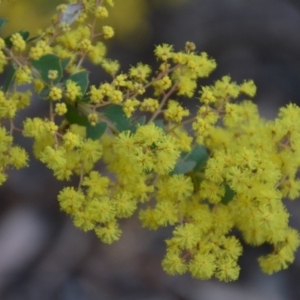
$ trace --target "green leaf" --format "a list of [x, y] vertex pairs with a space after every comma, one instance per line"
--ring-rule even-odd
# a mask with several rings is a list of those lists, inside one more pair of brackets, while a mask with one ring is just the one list
[[[30, 35], [28, 31], [23, 31], [21, 30], [16, 32], [19, 33], [26, 42], [29, 36]], [[7, 36], [4, 40], [7, 47], [10, 48], [12, 47], [12, 43], [10, 39], [12, 37], [12, 33], [11, 35]]]
[[93, 140], [98, 140], [104, 133], [107, 127], [107, 123], [105, 122], [102, 122], [98, 123], [94, 126], [92, 126], [89, 122], [86, 127], [86, 132], [87, 138], [89, 138]]
[[62, 76], [62, 68], [59, 57], [57, 55], [51, 54], [47, 54], [39, 58], [38, 60], [33, 60], [32, 63], [33, 67], [37, 69], [41, 76], [44, 81], [48, 84], [50, 84], [52, 80], [48, 78], [48, 72], [51, 70], [56, 70], [58, 73], [57, 79], [53, 80], [53, 84], [57, 84], [60, 80]]
[[146, 116], [143, 116], [137, 119], [137, 120], [132, 123], [134, 124], [132, 124], [130, 129], [132, 133], [135, 133], [138, 127], [138, 126], [143, 125], [145, 124], [146, 120]]
[[3, 88], [4, 92], [8, 91], [11, 85], [11, 84], [13, 81], [16, 70], [16, 69], [13, 64], [9, 64], [11, 65], [9, 66], [5, 81], [4, 86]]
[[205, 164], [209, 157], [209, 156], [205, 147], [200, 145], [196, 145], [191, 152], [191, 153], [186, 156], [185, 161], [196, 161], [195, 171], [196, 170], [200, 170]]
[[71, 58], [69, 57], [61, 60], [62, 69], [64, 70], [70, 62], [71, 60]]
[[232, 200], [236, 193], [235, 192], [226, 182], [225, 184], [225, 193], [221, 200], [221, 203], [225, 205], [227, 205], [231, 200], [232, 202]]
[[49, 98], [50, 88], [46, 87], [45, 87], [39, 92], [39, 96], [40, 98], [45, 100]]
[[117, 105], [109, 105], [103, 112], [103, 113], [116, 127], [119, 132], [125, 131], [126, 130], [130, 130], [131, 125], [130, 120], [125, 114], [121, 106]]
[[87, 126], [89, 123], [87, 117], [78, 111], [74, 106], [67, 104], [67, 108], [68, 110], [65, 116], [67, 120], [70, 124], [77, 124], [83, 126]]
[[85, 94], [89, 83], [88, 74], [90, 74], [86, 71], [81, 71], [76, 73], [75, 73], [70, 76], [69, 76], [67, 80], [73, 80], [71, 81], [76, 82], [80, 88], [83, 96]]
[[158, 127], [163, 128], [161, 129], [165, 130], [165, 125], [163, 120], [161, 119], [156, 119], [158, 120], [154, 120], [154, 124]]
[[196, 166], [196, 162], [194, 161], [180, 161], [182, 160], [178, 161], [174, 168], [170, 173], [170, 175], [179, 174], [185, 174], [192, 170]]
[[8, 19], [2, 18], [0, 18], [0, 30], [5, 24], [6, 23], [8, 22]]

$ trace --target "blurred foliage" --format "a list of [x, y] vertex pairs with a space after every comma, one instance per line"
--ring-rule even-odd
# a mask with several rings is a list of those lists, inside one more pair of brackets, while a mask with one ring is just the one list
[[[168, 9], [179, 6], [190, 0], [156, 0], [152, 1], [144, 0], [115, 0], [115, 7], [111, 12], [109, 20], [105, 23], [115, 28], [116, 35], [116, 39], [125, 47], [133, 50], [137, 46], [133, 41], [138, 42], [140, 48], [149, 41], [153, 33], [151, 29], [150, 18], [152, 12], [158, 8]], [[63, 2], [60, 0], [33, 0], [29, 1], [23, 0], [13, 0], [9, 1], [3, 1], [1, 5], [0, 18], [5, 16], [10, 21], [1, 33], [2, 37], [22, 29], [26, 28], [32, 36], [37, 35], [37, 30], [42, 29], [48, 26], [50, 18], [55, 12], [55, 7]]]

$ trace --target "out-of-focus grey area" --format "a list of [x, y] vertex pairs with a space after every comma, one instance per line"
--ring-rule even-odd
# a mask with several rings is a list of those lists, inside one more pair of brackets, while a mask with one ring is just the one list
[[[171, 234], [169, 229], [153, 232], [141, 228], [138, 220], [122, 220], [123, 235], [119, 242], [109, 246], [103, 244], [93, 234], [81, 232], [74, 227], [70, 218], [60, 211], [56, 197], [63, 184], [55, 180], [50, 171], [32, 157], [30, 167], [20, 171], [9, 171], [9, 179], [0, 189], [0, 299], [7, 300], [119, 300], [210, 300], [219, 299], [226, 300], [241, 299], [245, 300], [270, 299], [275, 300], [300, 299], [300, 257], [298, 252], [295, 263], [287, 270], [270, 276], [261, 273], [256, 260], [259, 255], [267, 253], [268, 247], [253, 248], [245, 247], [244, 255], [239, 262], [242, 268], [239, 280], [233, 283], [222, 283], [214, 280], [208, 281], [193, 280], [189, 275], [169, 277], [162, 271], [161, 264], [165, 249], [164, 240]], [[299, 0], [187, 0], [184, 5], [171, 7], [166, 5], [147, 4], [152, 10], [148, 15], [151, 26], [147, 36], [139, 35], [133, 36], [132, 44], [137, 46], [133, 49], [119, 42], [111, 43], [109, 56], [120, 59], [125, 70], [139, 61], [154, 63], [153, 52], [154, 46], [163, 42], [174, 44], [175, 49], [182, 50], [186, 41], [195, 41], [198, 51], [205, 51], [217, 60], [218, 68], [209, 79], [202, 80], [206, 85], [228, 73], [236, 82], [241, 82], [245, 79], [252, 79], [257, 83], [258, 91], [254, 101], [258, 103], [262, 116], [271, 119], [275, 117], [279, 107], [289, 102], [299, 103], [300, 97], [300, 4]], [[18, 117], [20, 123], [24, 116], [47, 116], [47, 108], [44, 102], [36, 99], [33, 106]], [[300, 229], [300, 210], [299, 203], [285, 201], [291, 215], [290, 225]], [[16, 135], [18, 142], [30, 149], [31, 141]], [[96, 74], [90, 78], [93, 83], [100, 82]]]

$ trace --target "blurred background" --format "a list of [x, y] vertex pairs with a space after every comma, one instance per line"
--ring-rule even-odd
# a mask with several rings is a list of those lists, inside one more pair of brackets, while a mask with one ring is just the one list
[[[221, 283], [215, 280], [203, 281], [191, 279], [189, 275], [170, 277], [163, 272], [160, 264], [164, 254], [164, 240], [171, 233], [168, 229], [156, 232], [141, 229], [138, 220], [126, 220], [122, 222], [123, 235], [119, 241], [110, 246], [104, 245], [92, 234], [81, 232], [73, 226], [70, 218], [60, 211], [56, 198], [63, 184], [54, 180], [49, 170], [32, 158], [30, 167], [20, 171], [10, 171], [9, 180], [0, 187], [0, 300], [96, 300], [100, 299], [109, 300], [194, 300], [235, 299], [252, 300], [256, 299], [295, 300], [300, 299], [300, 256], [298, 252], [295, 262], [289, 269], [270, 276], [261, 273], [256, 260], [259, 255], [266, 253], [269, 249], [245, 247], [244, 254], [239, 262], [242, 268], [239, 280], [233, 283]], [[218, 67], [209, 79], [203, 80], [203, 84], [212, 84], [216, 79], [228, 74], [238, 83], [246, 79], [253, 79], [257, 85], [258, 91], [254, 101], [258, 103], [261, 114], [270, 120], [276, 116], [279, 107], [290, 102], [297, 103], [300, 99], [300, 2], [296, 0], [151, 0], [116, 0], [109, 23], [115, 28], [116, 38], [109, 42], [108, 57], [120, 60], [124, 71], [139, 61], [155, 65], [153, 54], [154, 45], [165, 43], [173, 44], [177, 50], [183, 49], [186, 41], [194, 41], [199, 51], [205, 51], [217, 61]], [[3, 3], [0, 7], [0, 18], [5, 17], [11, 20], [0, 33], [2, 37], [21, 29], [30, 31], [33, 37], [37, 29], [46, 27], [59, 1], [55, 0], [16, 0]], [[32, 105], [17, 118], [20, 125], [25, 116], [46, 115], [47, 108], [44, 102], [35, 99]], [[285, 202], [292, 215], [289, 223], [300, 230], [300, 207], [298, 202]], [[98, 83], [101, 79], [101, 72], [95, 68], [92, 72], [91, 82]], [[17, 135], [16, 140], [30, 150], [31, 142]], [[6, 76], [2, 74], [0, 80], [0, 85]]]

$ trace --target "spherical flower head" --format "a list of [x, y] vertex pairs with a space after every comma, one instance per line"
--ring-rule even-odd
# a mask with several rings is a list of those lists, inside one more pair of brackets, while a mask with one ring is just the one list
[[240, 86], [240, 92], [245, 94], [251, 97], [255, 96], [256, 92], [257, 89], [255, 84], [254, 84], [253, 80], [247, 80], [249, 81], [244, 81]]
[[170, 251], [166, 254], [166, 255], [162, 262], [162, 266], [164, 270], [167, 274], [173, 275], [180, 274], [184, 274], [187, 270], [187, 265], [184, 260], [180, 256], [181, 253], [180, 252], [178, 253]]
[[82, 205], [84, 201], [84, 196], [81, 190], [75, 190], [75, 188], [73, 187], [64, 187], [59, 193], [57, 198], [60, 205], [61, 210], [62, 210], [67, 213], [72, 215], [77, 213], [81, 208]]
[[185, 96], [189, 98], [193, 97], [195, 90], [197, 86], [196, 80], [184, 75], [182, 76], [178, 74], [180, 73], [174, 72], [173, 76], [176, 81], [177, 79], [177, 94], [180, 95]]
[[97, 113], [90, 113], [88, 116], [88, 120], [91, 125], [94, 126], [99, 122], [99, 117]]
[[82, 140], [80, 136], [76, 134], [69, 131], [63, 136], [63, 147], [68, 151], [69, 151], [75, 148], [75, 147], [79, 147], [81, 144]]
[[123, 100], [123, 94], [122, 92], [118, 90], [115, 90], [111, 92], [109, 96], [109, 100], [113, 103], [116, 104], [120, 104]]
[[145, 82], [150, 74], [151, 73], [151, 69], [149, 65], [144, 64], [140, 63], [137, 63], [139, 64], [135, 67], [131, 67], [129, 71], [129, 76], [134, 79], [138, 81]]
[[229, 97], [233, 98], [233, 99], [237, 98], [240, 92], [240, 88], [235, 82], [231, 82], [231, 80], [230, 76], [223, 76], [221, 80], [216, 81], [215, 85], [214, 86], [215, 90], [215, 94], [217, 98], [221, 98], [225, 99]]
[[114, 35], [114, 31], [112, 27], [110, 26], [103, 26], [102, 28], [103, 38], [105, 39], [109, 39], [113, 37]]
[[208, 105], [214, 103], [216, 100], [216, 98], [213, 92], [213, 90], [212, 88], [208, 86], [203, 86], [202, 89], [201, 93], [200, 102], [205, 104]]
[[17, 84], [19, 85], [28, 84], [32, 82], [33, 80], [31, 69], [26, 65], [25, 65], [18, 68], [15, 73], [15, 79]]
[[59, 88], [54, 86], [54, 87], [51, 88], [49, 94], [49, 98], [54, 101], [60, 100], [62, 97], [62, 89]]
[[106, 51], [106, 46], [101, 42], [97, 42], [96, 45], [92, 45], [92, 46], [89, 50], [88, 55], [89, 59], [95, 64], [100, 64], [103, 60], [106, 54], [107, 50]]
[[84, 39], [82, 40], [81, 40], [78, 46], [78, 49], [84, 52], [88, 52], [92, 47], [91, 41], [88, 39]]
[[37, 60], [38, 59], [42, 56], [46, 54], [52, 53], [53, 52], [51, 47], [48, 45], [46, 41], [42, 40], [41, 40], [37, 42], [36, 45], [31, 47], [29, 53], [29, 57], [33, 59], [33, 60]]
[[55, 80], [58, 76], [58, 71], [56, 70], [49, 70], [48, 73], [48, 78], [51, 80]]
[[87, 195], [92, 198], [92, 197], [99, 196], [107, 195], [109, 193], [108, 188], [110, 182], [109, 178], [106, 177], [101, 175], [96, 171], [90, 171], [89, 176], [85, 176], [83, 182], [82, 181], [82, 186], [88, 187], [88, 190]]
[[182, 118], [189, 115], [189, 113], [190, 113], [188, 109], [184, 109], [178, 102], [173, 100], [169, 100], [168, 103], [168, 108], [164, 111], [164, 115], [166, 119], [167, 120], [177, 122], [181, 122]]
[[118, 61], [115, 60], [103, 59], [101, 63], [101, 65], [106, 72], [111, 75], [115, 75], [119, 70], [120, 69], [120, 65]]
[[79, 152], [81, 160], [84, 161], [90, 162], [94, 163], [100, 159], [102, 155], [102, 147], [99, 141], [95, 140], [87, 139], [82, 144]]
[[157, 193], [157, 199], [160, 201], [165, 201], [167, 200], [172, 201], [176, 203], [179, 201], [184, 201], [188, 199], [192, 195], [194, 188], [191, 178], [181, 174], [179, 175], [168, 176], [159, 180], [158, 179], [157, 186], [156, 184], [158, 190]]
[[109, 6], [112, 7], [114, 6], [114, 1], [112, 0], [105, 0], [104, 3]]
[[122, 87], [126, 86], [126, 82], [127, 76], [126, 74], [119, 74], [121, 75], [117, 75], [113, 82], [113, 85], [117, 87]]
[[17, 169], [23, 168], [24, 167], [28, 165], [28, 159], [29, 159], [28, 155], [24, 149], [17, 146], [13, 146], [10, 151], [10, 155], [9, 162]]
[[123, 110], [126, 115], [128, 118], [131, 117], [132, 113], [136, 110], [136, 107], [141, 103], [138, 100], [134, 99], [129, 99], [127, 100], [126, 100], [123, 106]]
[[159, 108], [159, 104], [158, 100], [151, 98], [148, 98], [144, 99], [140, 106], [140, 110], [143, 111], [148, 111], [153, 113], [154, 112]]
[[94, 15], [95, 13], [95, 17], [100, 19], [107, 18], [109, 14], [108, 15], [108, 10], [103, 6], [98, 6], [95, 10]]
[[169, 76], [165, 75], [162, 79], [158, 80], [153, 83], [153, 86], [155, 90], [155, 95], [159, 95], [172, 86], [172, 82]]
[[97, 89], [94, 84], [90, 88], [90, 93], [89, 91], [90, 97], [90, 101], [95, 104], [96, 104], [102, 101], [102, 100], [104, 96], [104, 94], [102, 90], [101, 89]]
[[10, 38], [11, 43], [12, 41], [13, 48], [17, 51], [24, 51], [26, 47], [26, 43], [24, 39], [23, 38], [20, 33], [16, 32], [18, 33], [11, 34], [13, 35]]
[[64, 115], [67, 111], [67, 107], [65, 103], [57, 103], [55, 106], [55, 113], [59, 115], [60, 116]]
[[165, 61], [172, 57], [173, 51], [173, 45], [163, 44], [161, 45], [156, 46], [154, 53], [158, 60], [159, 59]]
[[77, 83], [71, 80], [67, 80], [66, 85], [65, 96], [71, 100], [71, 101], [75, 101], [78, 96], [79, 98], [82, 94], [81, 89], [77, 84]]
[[196, 50], [196, 46], [195, 43], [191, 42], [186, 42], [185, 47], [185, 51], [187, 52], [191, 52]]
[[217, 266], [216, 265], [216, 258], [213, 254], [207, 253], [200, 253], [202, 252], [198, 253], [190, 260], [189, 265], [189, 271], [190, 271], [193, 278], [204, 280], [211, 279], [214, 274]]
[[95, 229], [95, 232], [98, 237], [105, 243], [110, 244], [114, 242], [115, 241], [119, 240], [120, 237], [122, 232], [119, 228], [118, 225], [115, 221], [112, 221], [107, 223], [103, 226], [100, 226]]

